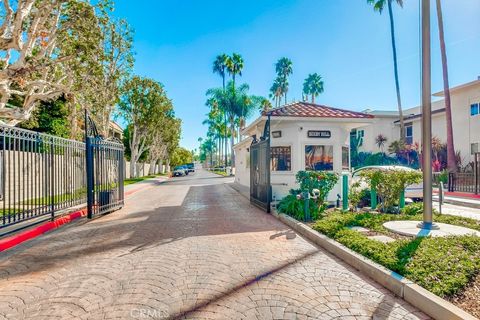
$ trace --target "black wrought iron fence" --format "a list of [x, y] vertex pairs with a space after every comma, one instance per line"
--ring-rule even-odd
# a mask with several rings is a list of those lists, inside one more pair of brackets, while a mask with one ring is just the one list
[[41, 221], [45, 219], [53, 218], [58, 211], [84, 203], [86, 199], [85, 154], [85, 143], [7, 126], [0, 125], [0, 167], [1, 183], [0, 188], [1, 198], [0, 202], [1, 214], [0, 227], [9, 226], [23, 221], [32, 220]]
[[123, 183], [124, 179], [124, 152], [123, 145], [117, 142], [105, 140], [99, 137], [88, 137], [87, 142], [87, 183], [89, 191], [87, 195], [88, 203], [88, 212], [89, 218], [97, 214], [101, 214], [115, 210], [123, 206], [124, 202], [124, 187]]
[[453, 172], [449, 173], [448, 178], [448, 191], [453, 192], [461, 192], [479, 194], [480, 192], [480, 153], [474, 153], [474, 160], [471, 172]]
[[78, 206], [86, 206], [89, 217], [115, 210], [123, 206], [124, 200], [124, 149], [121, 142], [106, 140], [99, 136], [92, 120], [86, 115], [87, 124], [86, 129], [86, 143], [8, 126], [0, 125], [0, 229], [15, 230], [37, 223], [54, 218], [68, 209]]
[[459, 172], [455, 173], [449, 173], [448, 184], [448, 191], [453, 192], [461, 192], [478, 194], [480, 190], [478, 175], [473, 172]]

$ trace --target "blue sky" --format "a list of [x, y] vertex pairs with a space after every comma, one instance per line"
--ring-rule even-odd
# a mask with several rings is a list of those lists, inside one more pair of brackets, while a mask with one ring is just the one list
[[[128, 19], [135, 31], [136, 74], [153, 78], [163, 83], [174, 104], [177, 116], [183, 120], [182, 146], [192, 149], [198, 147], [197, 138], [205, 135], [206, 127], [201, 124], [208, 110], [205, 104], [205, 92], [209, 87], [221, 86], [221, 79], [212, 73], [212, 62], [217, 54], [238, 52], [244, 57], [245, 67], [241, 81], [248, 83], [252, 94], [268, 96], [268, 91], [275, 76], [274, 63], [283, 55], [292, 59], [294, 72], [290, 79], [289, 99], [300, 100], [303, 80], [310, 73], [317, 72], [325, 78], [325, 92], [316, 101], [327, 105], [361, 111], [367, 108], [396, 110], [396, 103], [391, 46], [387, 11], [380, 15], [367, 5], [365, 0], [262, 0], [212, 1], [189, 0], [177, 1], [117, 0], [115, 15]], [[443, 0], [446, 39], [450, 71], [450, 83], [454, 85], [474, 80], [480, 75], [480, 0]], [[419, 0], [405, 0], [404, 9], [395, 8], [396, 30], [399, 61], [401, 90], [404, 107], [413, 107], [419, 104]], [[441, 67], [434, 1], [432, 1], [432, 89], [438, 92], [442, 87]]]

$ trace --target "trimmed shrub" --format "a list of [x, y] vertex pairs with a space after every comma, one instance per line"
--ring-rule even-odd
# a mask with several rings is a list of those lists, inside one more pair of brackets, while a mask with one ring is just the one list
[[[353, 226], [361, 226], [382, 233], [387, 232], [382, 226], [384, 222], [392, 220], [421, 220], [421, 214], [414, 214], [418, 208], [418, 204], [412, 207], [410, 213], [397, 215], [364, 213], [360, 214], [348, 213], [334, 213], [316, 222], [313, 228], [368, 258], [406, 277], [441, 297], [453, 296], [466, 287], [469, 283], [480, 271], [480, 238], [473, 236], [461, 236], [442, 238], [432, 238], [428, 237], [398, 240], [394, 242], [384, 243], [368, 238], [363, 234], [347, 228]], [[435, 214], [434, 221], [455, 224], [480, 230], [480, 221], [459, 217]]]

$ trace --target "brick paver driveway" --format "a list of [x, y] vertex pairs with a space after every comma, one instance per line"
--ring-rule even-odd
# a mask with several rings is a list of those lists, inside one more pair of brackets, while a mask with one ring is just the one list
[[300, 237], [274, 218], [250, 206], [249, 202], [225, 183], [232, 180], [217, 177], [199, 170], [193, 177], [177, 178], [164, 184], [150, 182], [150, 186], [130, 196], [124, 209], [92, 221], [77, 223], [34, 240], [0, 255], [0, 319], [161, 319], [165, 318], [232, 319], [383, 319], [412, 319], [425, 317], [414, 308], [346, 265]]

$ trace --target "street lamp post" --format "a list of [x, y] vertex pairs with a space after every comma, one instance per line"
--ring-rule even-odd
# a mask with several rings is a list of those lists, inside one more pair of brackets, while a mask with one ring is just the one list
[[433, 224], [432, 209], [432, 167], [431, 163], [432, 155], [431, 143], [432, 137], [431, 112], [431, 46], [430, 13], [430, 0], [422, 0], [422, 7], [421, 11], [422, 17], [422, 89], [422, 158], [423, 180], [423, 222], [418, 226], [423, 229], [431, 229], [437, 227]]

